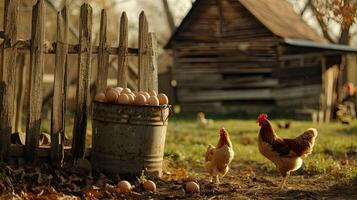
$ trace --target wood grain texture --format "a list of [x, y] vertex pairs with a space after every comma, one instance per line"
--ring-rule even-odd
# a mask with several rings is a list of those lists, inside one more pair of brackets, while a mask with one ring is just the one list
[[158, 57], [157, 48], [157, 41], [155, 33], [150, 32], [148, 36], [148, 51], [149, 57], [148, 68], [148, 72], [147, 77], [148, 75], [148, 89], [149, 91], [153, 90], [157, 92], [158, 92], [158, 72], [157, 55]]
[[84, 156], [85, 144], [85, 140], [87, 124], [88, 111], [88, 107], [90, 84], [91, 60], [91, 53], [92, 49], [91, 44], [92, 36], [92, 8], [89, 4], [85, 3], [81, 6], [80, 15], [80, 21], [79, 44], [80, 52], [78, 56], [78, 78], [76, 94], [76, 109], [75, 113], [73, 133], [72, 148], [71, 152], [75, 161], [76, 160]]
[[14, 104], [15, 102], [13, 120], [13, 125], [12, 130], [13, 128], [13, 133], [15, 132], [19, 133], [23, 133], [22, 128], [21, 130], [22, 122], [23, 106], [25, 97], [25, 93], [28, 77], [27, 79], [28, 69], [28, 64], [27, 59], [28, 61], [26, 54], [21, 53], [17, 55], [16, 77], [15, 95]]
[[95, 93], [102, 92], [104, 92], [107, 86], [108, 71], [109, 65], [109, 54], [107, 50], [107, 14], [104, 8], [101, 12], [100, 31], [99, 39], [98, 58], [98, 62], [97, 77], [96, 82]]
[[117, 85], [121, 87], [126, 88], [127, 87], [128, 73], [128, 21], [127, 16], [125, 12], [123, 12], [120, 22], [119, 46], [118, 49], [118, 74]]
[[50, 154], [52, 163], [56, 165], [61, 165], [64, 157], [64, 148], [65, 126], [66, 99], [66, 81], [67, 68], [66, 64], [67, 62], [68, 40], [68, 20], [67, 9], [68, 8], [64, 7], [61, 12], [57, 12], [57, 40], [55, 62], [54, 80], [53, 91], [54, 91], [53, 96], [51, 123], [51, 149]]
[[1, 65], [0, 72], [0, 77], [2, 84], [2, 95], [1, 100], [0, 121], [1, 119], [0, 128], [1, 135], [0, 138], [0, 148], [1, 158], [6, 160], [8, 156], [8, 150], [10, 143], [10, 138], [12, 130], [12, 122], [14, 113], [15, 72], [16, 56], [17, 50], [15, 44], [17, 40], [17, 22], [19, 0], [4, 0], [5, 7], [4, 18], [4, 40], [3, 45]]
[[26, 130], [26, 159], [30, 162], [34, 161], [37, 156], [35, 152], [39, 144], [39, 140], [41, 120], [42, 100], [42, 86], [44, 65], [44, 61], [45, 57], [43, 51], [45, 39], [45, 6], [43, 0], [39, 0], [33, 8], [32, 13], [31, 41], [30, 64], [30, 77], [29, 94], [28, 103], [29, 107], [28, 114]]
[[148, 25], [146, 17], [144, 12], [143, 10], [140, 14], [139, 19], [139, 39], [138, 43], [139, 45], [138, 66], [138, 70], [139, 80], [138, 84], [140, 92], [141, 91], [148, 91], [148, 78], [147, 74], [148, 54], [147, 50], [148, 38]]

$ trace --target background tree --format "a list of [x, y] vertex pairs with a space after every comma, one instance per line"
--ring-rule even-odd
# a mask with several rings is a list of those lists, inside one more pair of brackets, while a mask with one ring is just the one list
[[[298, 9], [305, 20], [315, 25], [315, 27], [319, 29], [324, 37], [331, 43], [346, 44], [350, 44], [354, 42], [353, 40], [357, 33], [357, 28], [356, 24], [357, 20], [357, 0], [307, 0], [303, 1], [299, 0], [295, 0], [291, 1], [297, 10]], [[311, 20], [315, 20], [315, 23], [311, 22]]]

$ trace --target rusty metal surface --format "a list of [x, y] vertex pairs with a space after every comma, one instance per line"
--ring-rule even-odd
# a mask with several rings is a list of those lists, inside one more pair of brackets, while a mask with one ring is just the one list
[[134, 177], [140, 175], [142, 170], [146, 170], [150, 175], [157, 176], [161, 176], [162, 170], [162, 165], [166, 132], [170, 108], [169, 106], [139, 106], [108, 104], [98, 102], [94, 102], [93, 113], [93, 142], [91, 158], [93, 167], [98, 171], [108, 174], [114, 175]]

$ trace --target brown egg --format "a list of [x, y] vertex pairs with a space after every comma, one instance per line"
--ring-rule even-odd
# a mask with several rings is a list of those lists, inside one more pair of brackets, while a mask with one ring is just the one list
[[200, 191], [199, 185], [195, 182], [191, 181], [189, 182], [187, 182], [185, 186], [185, 188], [186, 192], [191, 193], [196, 193]]
[[129, 99], [129, 104], [132, 104], [134, 101], [136, 96], [132, 93], [128, 95]]
[[130, 192], [130, 191], [132, 188], [131, 184], [127, 181], [123, 180], [124, 181], [120, 181], [117, 185], [117, 189], [118, 188], [120, 193], [126, 193]]
[[153, 106], [159, 106], [159, 100], [156, 96], [152, 96], [147, 100], [147, 104]]
[[94, 101], [102, 102], [106, 102], [106, 98], [105, 94], [101, 92], [102, 93], [97, 93], [94, 99], [96, 100]]
[[159, 104], [162, 105], [167, 105], [169, 102], [168, 97], [163, 93], [158, 94], [157, 96], [159, 100]]
[[130, 100], [129, 95], [128, 95], [124, 93], [120, 94], [117, 100], [118, 105], [119, 104], [123, 104], [126, 105], [130, 103]]
[[131, 92], [130, 88], [124, 88], [122, 91], [123, 93], [130, 94]]
[[136, 95], [140, 93], [137, 91], [133, 91], [132, 93], [136, 96]]
[[147, 191], [155, 192], [156, 190], [156, 185], [153, 181], [149, 180], [145, 181], [143, 184], [143, 188]]
[[145, 105], [146, 103], [146, 97], [142, 94], [138, 94], [135, 98], [135, 99], [133, 103], [135, 105]]
[[150, 97], [150, 94], [149, 93], [144, 91], [140, 91], [139, 94], [143, 94], [146, 98], [147, 99], [151, 98]]
[[123, 90], [123, 88], [122, 87], [115, 87], [114, 89], [118, 91], [120, 94]]
[[119, 94], [119, 92], [113, 88], [107, 88], [105, 95], [107, 100], [107, 102], [116, 102], [118, 98]]
[[150, 92], [149, 90], [149, 95], [152, 96], [157, 96], [157, 95], [156, 91], [152, 90]]

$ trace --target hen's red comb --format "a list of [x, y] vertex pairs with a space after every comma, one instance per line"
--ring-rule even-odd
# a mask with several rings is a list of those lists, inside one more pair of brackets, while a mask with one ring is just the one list
[[221, 134], [223, 132], [226, 132], [226, 129], [223, 127], [221, 127], [220, 130]]
[[268, 115], [264, 113], [260, 114], [259, 115], [257, 121], [258, 119], [258, 121], [267, 119], [268, 117]]
[[346, 90], [349, 91], [352, 89], [353, 89], [354, 85], [353, 87], [353, 83], [349, 82], [347, 82], [345, 88], [346, 86]]

